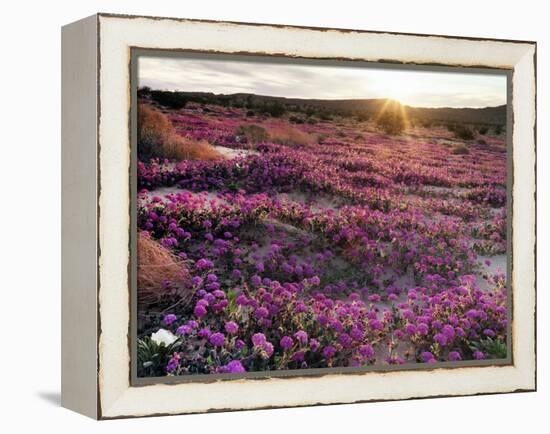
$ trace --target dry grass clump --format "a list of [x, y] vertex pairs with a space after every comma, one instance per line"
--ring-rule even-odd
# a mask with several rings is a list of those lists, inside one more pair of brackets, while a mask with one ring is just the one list
[[253, 124], [247, 125], [239, 125], [235, 131], [236, 136], [245, 138], [248, 144], [255, 144], [267, 142], [269, 139], [269, 135], [266, 129], [260, 126]]
[[138, 107], [138, 141], [141, 146], [146, 145], [151, 147], [155, 146], [159, 146], [169, 137], [175, 133], [173, 126], [169, 119], [161, 112], [147, 105], [140, 104]]
[[311, 145], [317, 142], [318, 139], [315, 135], [307, 133], [296, 128], [290, 127], [270, 127], [268, 131], [271, 141], [281, 144], [286, 145], [291, 145], [295, 144], [300, 145]]
[[165, 158], [179, 160], [214, 160], [223, 157], [215, 148], [205, 141], [198, 141], [179, 136], [175, 130], [170, 120], [166, 115], [150, 106], [141, 104], [138, 107], [138, 146], [140, 157], [145, 158]]
[[177, 135], [173, 135], [168, 141], [164, 142], [161, 148], [162, 150], [162, 157], [165, 158], [179, 160], [215, 160], [221, 158], [222, 156], [218, 151], [205, 140], [198, 141]]
[[462, 144], [460, 144], [453, 148], [451, 152], [456, 155], [465, 155], [470, 153], [468, 147]]
[[189, 281], [189, 273], [184, 262], [178, 259], [173, 253], [156, 241], [150, 238], [147, 234], [138, 233], [137, 252], [138, 265], [137, 270], [137, 291], [139, 303], [150, 305], [159, 302], [163, 296], [170, 295], [174, 295], [184, 300], [190, 300], [193, 294], [186, 289], [186, 285]]

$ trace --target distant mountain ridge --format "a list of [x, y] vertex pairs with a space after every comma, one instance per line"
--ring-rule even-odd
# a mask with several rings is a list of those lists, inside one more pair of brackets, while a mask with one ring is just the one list
[[[173, 92], [193, 102], [227, 104], [244, 107], [253, 108], [269, 105], [276, 105], [281, 106], [288, 110], [294, 110], [304, 112], [345, 112], [349, 114], [364, 114], [368, 116], [376, 116], [386, 103], [388, 99], [315, 99], [293, 98], [253, 94], [249, 93], [217, 94], [206, 92], [188, 92], [178, 91]], [[430, 108], [403, 106], [410, 117], [430, 121], [499, 125], [505, 125], [507, 116], [507, 105], [493, 107], [475, 108], [453, 108], [449, 107], [437, 108]]]

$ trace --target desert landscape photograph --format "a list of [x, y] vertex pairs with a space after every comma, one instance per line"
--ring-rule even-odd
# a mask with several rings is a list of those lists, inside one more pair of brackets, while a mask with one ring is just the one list
[[509, 357], [508, 219], [507, 74], [497, 72], [355, 65], [348, 62], [325, 63], [263, 60], [208, 56], [147, 56], [138, 59], [135, 111], [136, 183], [137, 343], [137, 377], [155, 377], [342, 368], [430, 367], [503, 360]]

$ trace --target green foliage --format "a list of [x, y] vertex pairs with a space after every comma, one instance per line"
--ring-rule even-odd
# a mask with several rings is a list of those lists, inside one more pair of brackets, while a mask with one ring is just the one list
[[137, 91], [137, 93], [138, 97], [143, 98], [150, 97], [151, 93], [151, 91], [150, 87], [144, 86], [145, 87], [140, 87]]
[[470, 349], [473, 351], [481, 351], [485, 353], [488, 357], [486, 358], [497, 359], [503, 359], [507, 357], [507, 348], [506, 343], [500, 340], [488, 337], [485, 339], [483, 339], [478, 342], [474, 342], [470, 344]]
[[282, 104], [278, 103], [269, 103], [271, 104], [267, 104], [260, 108], [261, 113], [267, 114], [273, 117], [280, 117], [285, 114], [286, 110], [284, 106]]
[[138, 339], [137, 347], [138, 363], [138, 376], [164, 376], [167, 362], [175, 350], [180, 344], [179, 340], [168, 346], [163, 343], [159, 344], [155, 343], [148, 335], [142, 339]]
[[182, 93], [169, 91], [161, 91], [155, 90], [150, 92], [150, 95], [153, 100], [159, 104], [168, 108], [175, 109], [179, 109], [184, 108], [188, 101], [187, 97], [185, 97]]

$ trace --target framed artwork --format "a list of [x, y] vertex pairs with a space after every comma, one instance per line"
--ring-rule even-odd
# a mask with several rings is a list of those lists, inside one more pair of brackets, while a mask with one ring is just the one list
[[96, 419], [529, 391], [536, 389], [535, 298], [536, 43], [530, 42], [98, 14], [63, 27], [63, 175], [62, 404]]

